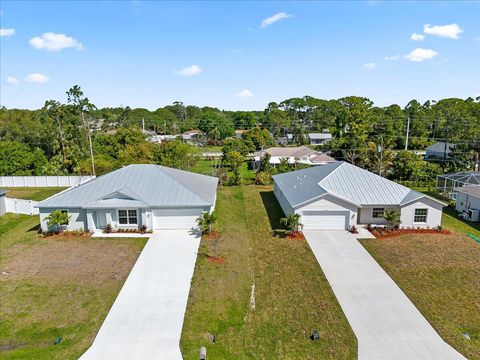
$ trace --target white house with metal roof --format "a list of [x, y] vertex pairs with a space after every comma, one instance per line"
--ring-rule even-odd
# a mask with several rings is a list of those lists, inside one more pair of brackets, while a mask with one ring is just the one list
[[152, 164], [130, 165], [101, 176], [55, 195], [41, 202], [37, 205], [39, 209], [41, 226], [44, 231], [48, 230], [46, 218], [51, 212], [59, 209], [68, 213], [70, 218], [65, 227], [69, 230], [83, 230], [96, 231], [102, 229], [109, 223], [113, 229], [136, 229], [142, 225], [146, 225], [148, 229], [190, 229], [196, 226], [196, 220], [202, 212], [213, 212], [216, 200], [217, 178]]
[[364, 224], [381, 225], [386, 223], [383, 217], [384, 210], [394, 210], [400, 213], [401, 227], [422, 228], [433, 228], [441, 225], [442, 208], [444, 204], [432, 198], [370, 172], [345, 162], [336, 162], [320, 166], [286, 173], [273, 176], [274, 182], [274, 192], [285, 214], [297, 213], [301, 215], [300, 222], [304, 225], [304, 229], [349, 229], [354, 225]]
[[454, 189], [457, 195], [456, 196], [456, 210], [462, 213], [464, 218], [473, 221], [480, 221], [480, 185], [470, 185]]

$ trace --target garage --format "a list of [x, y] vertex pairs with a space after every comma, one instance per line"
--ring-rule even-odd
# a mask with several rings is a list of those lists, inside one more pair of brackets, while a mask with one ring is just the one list
[[153, 221], [153, 229], [156, 230], [188, 229], [196, 228], [197, 226], [196, 219], [201, 215], [201, 210], [197, 209], [155, 209], [152, 211]]
[[322, 230], [343, 230], [349, 228], [349, 211], [320, 211], [311, 210], [307, 211], [305, 209], [302, 213], [301, 222], [305, 230], [311, 230], [315, 229]]

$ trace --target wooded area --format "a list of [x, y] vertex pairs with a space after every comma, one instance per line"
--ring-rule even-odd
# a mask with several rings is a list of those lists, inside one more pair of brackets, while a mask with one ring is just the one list
[[[200, 145], [224, 145], [224, 140], [233, 136], [236, 129], [249, 130], [241, 141], [251, 151], [273, 145], [275, 137], [292, 134], [295, 144], [308, 144], [307, 133], [329, 131], [333, 137], [331, 141], [318, 147], [333, 156], [380, 173], [388, 169], [390, 176], [402, 180], [414, 180], [416, 168], [434, 177], [440, 170], [437, 165], [424, 162], [419, 156], [402, 150], [423, 150], [429, 145], [438, 141], [446, 141], [457, 144], [450, 159], [444, 165], [443, 171], [454, 171], [472, 168], [480, 153], [480, 97], [464, 99], [453, 98], [421, 103], [412, 99], [404, 109], [395, 104], [380, 108], [367, 98], [352, 96], [334, 100], [317, 99], [309, 96], [288, 99], [280, 103], [269, 103], [264, 111], [224, 111], [216, 108], [192, 106], [177, 102], [153, 111], [140, 108], [97, 108], [83, 93], [78, 85], [66, 92], [66, 104], [53, 100], [46, 101], [44, 107], [38, 110], [0, 109], [0, 175], [43, 175], [88, 174], [93, 173], [91, 157], [94, 157], [95, 173], [100, 174], [130, 163], [156, 163], [183, 169], [192, 168], [202, 148], [179, 141], [167, 141], [160, 144], [147, 141], [143, 127], [158, 134], [178, 134], [193, 129], [200, 129], [206, 135]], [[411, 163], [410, 170], [404, 168], [404, 163]], [[240, 159], [229, 158], [232, 163]]]

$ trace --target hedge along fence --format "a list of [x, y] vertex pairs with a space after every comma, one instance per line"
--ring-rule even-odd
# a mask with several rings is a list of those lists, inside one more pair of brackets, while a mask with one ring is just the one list
[[95, 178], [95, 176], [83, 176], [70, 175], [66, 176], [0, 176], [0, 187], [70, 187], [79, 185], [85, 182]]

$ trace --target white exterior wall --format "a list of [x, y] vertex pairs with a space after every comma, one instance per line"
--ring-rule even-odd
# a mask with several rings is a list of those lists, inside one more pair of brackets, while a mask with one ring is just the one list
[[295, 213], [302, 215], [302, 210], [313, 210], [336, 211], [348, 211], [350, 215], [349, 216], [349, 226], [357, 224], [357, 212], [358, 208], [354, 205], [334, 197], [330, 195], [325, 195], [325, 196], [317, 200], [303, 206], [299, 207], [295, 209]]
[[382, 218], [373, 218], [373, 208], [383, 208], [388, 211], [394, 210], [399, 213], [400, 213], [400, 208], [399, 206], [391, 207], [393, 206], [387, 207], [388, 206], [377, 205], [379, 206], [363, 207], [359, 210], [358, 223], [358, 224], [362, 224], [367, 225], [367, 224], [376, 225], [384, 225], [388, 223]]
[[[411, 228], [434, 228], [441, 225], [442, 211], [443, 205], [431, 199], [425, 197], [420, 199], [401, 208], [400, 226], [404, 228], [410, 227]], [[424, 208], [428, 209], [427, 222], [425, 223], [414, 223], [414, 217], [415, 209], [419, 209]]]
[[466, 194], [464, 193], [458, 192], [457, 195], [456, 205], [456, 209], [457, 211], [462, 212], [471, 209], [480, 209], [480, 198], [475, 196]]
[[285, 215], [286, 215], [290, 214], [294, 212], [294, 209], [292, 208], [287, 200], [281, 191], [278, 187], [276, 183], [274, 183], [274, 193]]
[[[70, 217], [69, 223], [67, 227], [68, 230], [83, 230], [87, 228], [86, 219], [86, 211], [82, 209], [78, 208], [63, 208], [60, 210], [67, 210]], [[48, 231], [48, 227], [46, 217], [52, 212], [59, 209], [55, 208], [40, 208], [39, 210], [40, 224], [43, 231]]]

